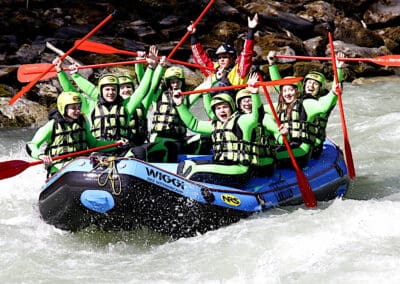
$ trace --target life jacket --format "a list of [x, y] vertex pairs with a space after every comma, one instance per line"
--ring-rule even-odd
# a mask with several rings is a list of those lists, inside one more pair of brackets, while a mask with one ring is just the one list
[[[248, 79], [248, 75], [247, 75], [243, 78], [242, 79], [238, 73], [238, 68], [240, 67], [236, 64], [235, 64], [224, 70], [225, 76], [221, 77], [223, 78], [218, 79], [215, 73], [212, 74], [212, 80], [213, 82], [221, 80], [221, 79], [226, 77], [229, 81], [231, 85], [239, 85], [244, 84], [246, 83]], [[214, 68], [218, 70], [219, 66], [218, 62], [214, 62]]]
[[98, 103], [94, 109], [91, 114], [91, 131], [93, 135], [96, 139], [103, 140], [118, 140], [122, 138], [129, 139], [129, 132], [132, 131], [128, 129], [127, 114], [122, 104], [113, 104], [110, 109], [104, 104]]
[[270, 134], [266, 134], [265, 127], [260, 122], [254, 130], [252, 135], [252, 139], [254, 146], [254, 152], [258, 151], [260, 159], [262, 157], [274, 157], [275, 155], [276, 141], [274, 136]]
[[213, 143], [213, 161], [226, 162], [234, 164], [240, 163], [244, 165], [258, 165], [259, 161], [259, 147], [256, 143], [245, 141], [243, 139], [243, 134], [237, 124], [238, 119], [240, 118], [240, 112], [236, 112], [224, 122], [215, 119], [212, 122], [214, 130], [211, 136]]
[[[187, 129], [184, 123], [179, 116], [174, 103], [172, 99], [172, 95], [170, 91], [166, 91], [161, 94], [159, 101], [157, 101], [156, 108], [153, 115], [152, 124], [153, 124], [152, 133], [157, 133], [160, 137], [181, 139], [186, 136]], [[188, 106], [187, 98], [184, 98], [183, 103]]]
[[290, 120], [286, 113], [287, 107], [285, 103], [282, 108], [282, 109], [278, 111], [278, 117], [281, 123], [289, 130], [290, 142], [296, 142], [300, 144], [303, 143], [314, 144], [316, 137], [316, 132], [317, 130], [313, 123], [307, 122], [307, 115], [301, 100], [297, 100], [294, 104], [291, 114], [291, 118]]
[[131, 135], [133, 136], [129, 139], [136, 145], [141, 145], [145, 143], [145, 142], [148, 138], [148, 121], [145, 112], [144, 105], [140, 104], [133, 114], [129, 122], [129, 126], [131, 130]]
[[[80, 115], [78, 119], [71, 123], [66, 122], [65, 120], [58, 111], [53, 111], [49, 113], [49, 118], [54, 120], [53, 130], [51, 139], [52, 143], [48, 144], [45, 150], [45, 154], [53, 157], [56, 156], [72, 153], [77, 151], [84, 150], [88, 148], [85, 125], [85, 119], [83, 115]], [[66, 159], [61, 160], [57, 160], [53, 162], [53, 165], [59, 163], [64, 163]]]

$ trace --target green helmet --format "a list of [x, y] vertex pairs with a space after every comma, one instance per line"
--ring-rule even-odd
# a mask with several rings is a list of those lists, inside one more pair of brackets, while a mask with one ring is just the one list
[[127, 75], [122, 75], [118, 77], [118, 79], [119, 85], [126, 84], [130, 84], [134, 85], [134, 81], [131, 76]]
[[[286, 84], [288, 85], [292, 85], [296, 87], [300, 95], [303, 93], [303, 85], [301, 81], [298, 81], [298, 82], [291, 84]], [[286, 76], [288, 77], [284, 77], [283, 79], [293, 78], [297, 78], [293, 76]]]
[[235, 106], [233, 98], [228, 94], [226, 93], [219, 93], [212, 97], [211, 103], [211, 107], [214, 111], [215, 104], [216, 105], [223, 102], [227, 102], [229, 105], [233, 113], [234, 110], [235, 112]]
[[177, 78], [183, 80], [184, 80], [184, 72], [182, 68], [181, 67], [173, 66], [171, 67], [170, 67], [165, 71], [164, 78], [165, 80], [169, 80], [173, 78]]
[[236, 107], [239, 108], [239, 104], [241, 99], [247, 97], [251, 97], [251, 93], [250, 90], [246, 89], [241, 89], [241, 90], [237, 92], [236, 97]]
[[118, 77], [115, 76], [110, 74], [106, 74], [101, 77], [100, 78], [98, 82], [98, 86], [100, 94], [102, 94], [102, 90], [103, 86], [108, 85], [116, 85], [117, 87], [119, 86], [119, 82]]
[[326, 79], [324, 75], [324, 74], [321, 73], [316, 71], [310, 71], [304, 78], [304, 84], [309, 79], [315, 80], [315, 81], [319, 82], [321, 86], [321, 90], [325, 90], [326, 88]]
[[64, 116], [65, 112], [65, 109], [67, 105], [80, 103], [82, 102], [79, 94], [75, 92], [63, 92], [58, 96], [57, 101], [57, 108], [60, 113], [60, 114]]

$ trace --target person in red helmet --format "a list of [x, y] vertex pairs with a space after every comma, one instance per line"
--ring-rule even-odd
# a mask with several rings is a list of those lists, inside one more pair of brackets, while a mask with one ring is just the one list
[[197, 64], [213, 68], [216, 70], [213, 74], [210, 70], [203, 69], [203, 74], [207, 76], [212, 75], [214, 81], [220, 80], [225, 77], [227, 78], [232, 85], [239, 85], [247, 82], [252, 64], [253, 51], [254, 45], [254, 37], [255, 29], [258, 24], [258, 13], [252, 19], [248, 16], [248, 31], [244, 46], [242, 51], [238, 57], [236, 55], [236, 51], [232, 45], [225, 43], [221, 44], [217, 49], [215, 53], [218, 62], [214, 62], [208, 55], [198, 40], [196, 28], [191, 25], [189, 25], [187, 29], [191, 34], [191, 49], [194, 60]]

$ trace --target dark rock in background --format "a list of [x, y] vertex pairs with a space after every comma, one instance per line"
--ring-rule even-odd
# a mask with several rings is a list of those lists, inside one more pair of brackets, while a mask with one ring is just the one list
[[[46, 118], [42, 113], [54, 104], [59, 89], [56, 79], [41, 82], [11, 108], [5, 102], [26, 84], [17, 81], [17, 72], [20, 65], [45, 62], [49, 63], [56, 55], [44, 46], [48, 42], [65, 51], [69, 50], [76, 40], [84, 36], [115, 9], [119, 14], [98, 31], [91, 39], [124, 50], [148, 50], [149, 45], [155, 44], [159, 46], [161, 55], [168, 55], [185, 33], [188, 24], [197, 18], [208, 2], [203, 0], [182, 0], [92, 1], [64, 0], [57, 1], [35, 0], [0, 0], [0, 96], [2, 100], [0, 107], [0, 127], [33, 125]], [[254, 65], [260, 70], [264, 71], [268, 80], [266, 56], [270, 50], [276, 50], [293, 53], [297, 55], [326, 56], [330, 54], [327, 35], [332, 32], [335, 42], [335, 49], [344, 52], [347, 57], [370, 57], [400, 53], [400, 0], [385, 1], [371, 0], [349, 1], [345, 0], [323, 1], [290, 0], [282, 1], [259, 0], [255, 1], [235, 0], [217, 0], [198, 26], [198, 31], [202, 44], [212, 55], [215, 48], [222, 42], [232, 43], [239, 52], [247, 32], [247, 18], [259, 13], [260, 23], [256, 35], [256, 45], [254, 51]], [[360, 77], [390, 75], [398, 74], [399, 68], [382, 66], [371, 63], [348, 63], [345, 72], [347, 82]], [[327, 78], [332, 79], [330, 62], [306, 61], [286, 61], [279, 64], [282, 75], [302, 76], [311, 69], [327, 73]], [[84, 64], [93, 64], [114, 61], [132, 60], [134, 58], [124, 55], [107, 55], [93, 54], [82, 51], [74, 51], [71, 56]], [[186, 61], [191, 61], [190, 43], [189, 38], [177, 51], [173, 58]], [[200, 71], [185, 68], [189, 87], [193, 87], [202, 80]], [[18, 119], [10, 115], [10, 109], [23, 115], [27, 115], [27, 119]], [[100, 70], [88, 70], [85, 76], [93, 79]], [[29, 107], [30, 113], [19, 110]], [[32, 107], [31, 102], [37, 103], [40, 107]]]

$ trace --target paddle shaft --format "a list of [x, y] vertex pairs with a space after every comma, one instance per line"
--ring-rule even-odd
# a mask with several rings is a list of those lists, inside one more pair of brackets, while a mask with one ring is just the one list
[[[66, 53], [60, 49], [59, 49], [50, 43], [48, 42], [46, 42], [46, 47], [50, 49], [54, 52], [60, 56], [62, 56]], [[75, 61], [72, 57], [68, 56], [64, 58], [66, 59], [64, 60], [66, 60], [71, 64], [77, 64], [79, 63]]]
[[[345, 57], [341, 58], [337, 58], [337, 60], [341, 61], [356, 62], [369, 62], [385, 66], [400, 66], [400, 55], [383, 55], [385, 56], [381, 56], [373, 58], [349, 58]], [[313, 60], [328, 61], [333, 59], [330, 57], [317, 57], [309, 56], [287, 55], [276, 55], [277, 58], [299, 59], [302, 60]]]
[[334, 75], [335, 80], [336, 84], [336, 94], [338, 98], [338, 102], [340, 113], [340, 117], [342, 125], [342, 129], [344, 138], [344, 143], [345, 153], [348, 171], [349, 177], [354, 180], [355, 176], [355, 170], [352, 155], [351, 147], [349, 141], [344, 113], [344, 110], [342, 100], [342, 94], [338, 78], [338, 75], [336, 63], [335, 52], [331, 33], [328, 33], [329, 42], [331, 51], [331, 57]]
[[[14, 104], [17, 100], [33, 87], [41, 78], [53, 68], [54, 64], [50, 64], [52, 65], [40, 74], [33, 80], [19, 91], [19, 92], [10, 99], [9, 104], [10, 105]], [[92, 30], [82, 39], [82, 42], [86, 40], [96, 32], [104, 25], [113, 17], [115, 12], [108, 16]], [[62, 60], [68, 56], [79, 47], [79, 45], [75, 45], [70, 49], [62, 56], [59, 58]]]
[[[28, 82], [34, 79], [36, 75], [40, 73], [43, 70], [48, 67], [49, 63], [40, 63], [36, 64], [30, 64], [19, 66], [17, 77], [20, 82]], [[129, 65], [141, 63], [145, 63], [146, 62], [145, 58], [140, 60], [128, 61], [119, 62], [103, 63], [99, 64], [87, 65], [78, 66], [77, 69], [98, 68], [103, 68], [107, 67], [125, 65]], [[57, 72], [54, 67], [40, 80], [50, 79], [57, 75]], [[65, 68], [64, 71], [71, 71], [71, 68]]]
[[[199, 16], [192, 24], [193, 27], [197, 26], [198, 24], [208, 11], [211, 7], [214, 4], [215, 0], [211, 0]], [[185, 34], [173, 49], [167, 57], [168, 60], [170, 60], [177, 50], [185, 41], [190, 34], [190, 33], [188, 30]]]
[[[307, 208], [313, 208], [317, 206], [317, 201], [309, 183], [306, 177], [299, 167], [291, 149], [290, 145], [287, 139], [286, 135], [282, 135], [283, 140], [291, 160], [293, 166], [296, 172], [297, 180], [302, 197], [305, 204]], [[278, 127], [279, 129], [281, 126], [281, 124], [273, 105], [273, 104], [266, 86], [262, 86], [265, 96], [269, 105]], [[259, 75], [259, 80], [262, 81], [261, 75]]]
[[[12, 160], [10, 161], [0, 162], [0, 180], [14, 176], [20, 173], [26, 169], [26, 168], [45, 163], [41, 160], [32, 162], [28, 162], [21, 160]], [[109, 148], [121, 146], [122, 142], [117, 142], [111, 144], [92, 148], [71, 153], [63, 155], [53, 157], [52, 159], [53, 161], [57, 160], [64, 159], [85, 154], [91, 152], [103, 150]]]
[[[139, 54], [137, 52], [118, 49], [106, 44], [92, 41], [87, 41], [81, 44], [80, 50], [81, 50], [103, 54], [120, 54], [136, 56]], [[201, 69], [208, 69], [215, 72], [215, 68], [211, 67], [204, 66], [197, 64], [187, 62], [173, 59], [168, 59], [168, 61], [172, 63], [190, 67]], [[158, 57], [159, 60], [162, 57]]]
[[[205, 89], [200, 89], [189, 91], [182, 92], [179, 94], [183, 96], [186, 95], [201, 93], [216, 92], [218, 91], [231, 90], [244, 88], [248, 86], [248, 84], [242, 84], [238, 85], [235, 85], [219, 87], [213, 87]], [[256, 82], [255, 86], [257, 87], [262, 86], [274, 86], [286, 84], [293, 84], [298, 82], [302, 80], [304, 78], [302, 77], [296, 77], [292, 78], [287, 78], [265, 82]]]

